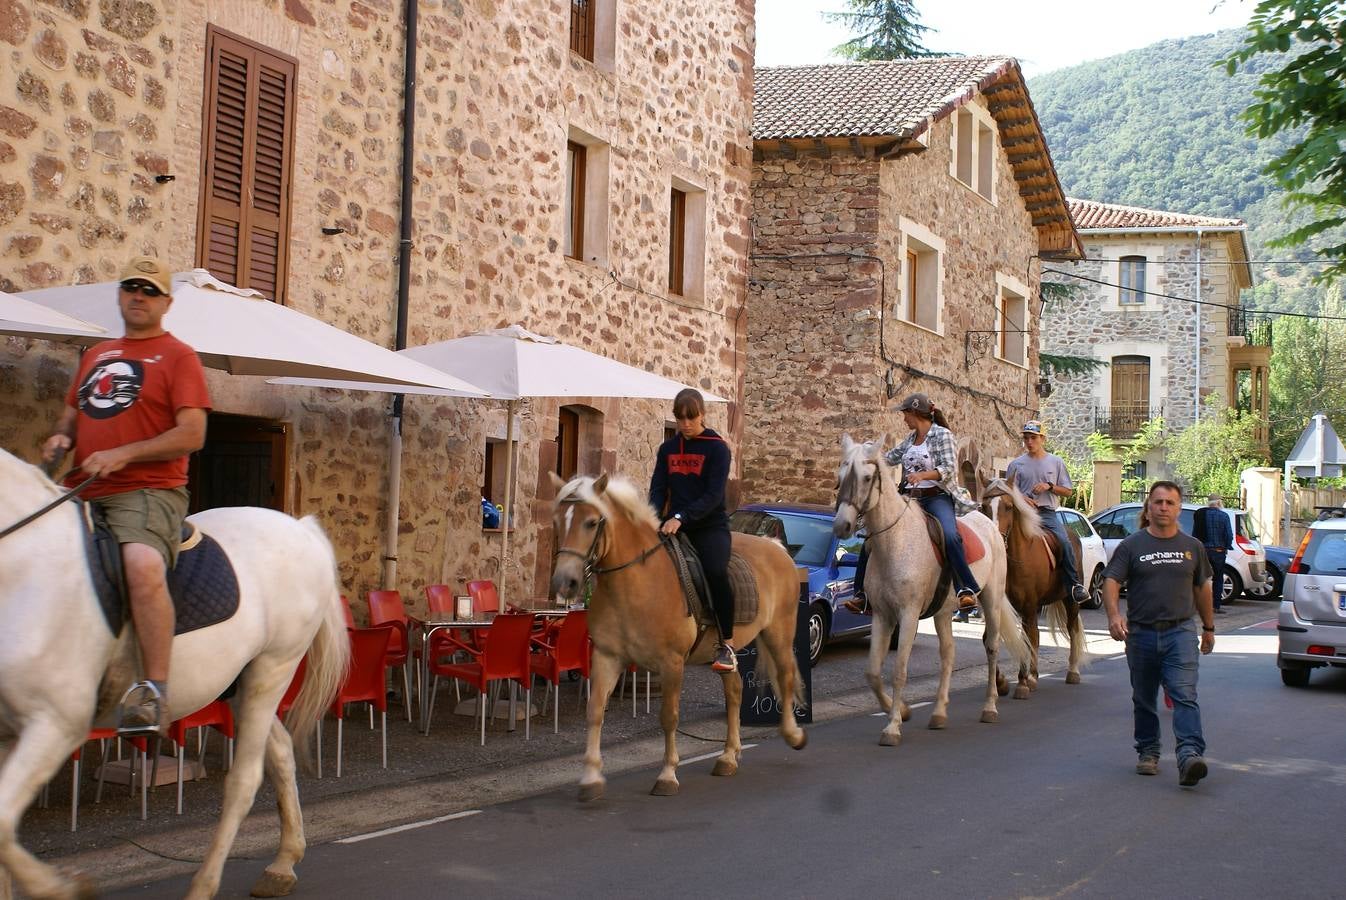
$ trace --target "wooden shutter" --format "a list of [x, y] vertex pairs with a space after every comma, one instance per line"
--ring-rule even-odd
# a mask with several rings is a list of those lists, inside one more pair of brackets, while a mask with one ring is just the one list
[[571, 0], [570, 49], [587, 60], [593, 61], [596, 25], [596, 0]]
[[686, 232], [686, 193], [673, 187], [670, 195], [669, 246], [669, 266], [668, 289], [670, 294], [682, 295], [684, 288], [685, 244]]
[[1112, 411], [1113, 435], [1123, 432], [1134, 435], [1143, 423], [1150, 418], [1150, 361], [1148, 357], [1138, 356], [1119, 356], [1112, 359]]
[[208, 30], [207, 70], [203, 112], [204, 124], [201, 216], [196, 263], [229, 284], [256, 289], [277, 302], [284, 302], [287, 265], [290, 177], [292, 167], [296, 61], [213, 28]]

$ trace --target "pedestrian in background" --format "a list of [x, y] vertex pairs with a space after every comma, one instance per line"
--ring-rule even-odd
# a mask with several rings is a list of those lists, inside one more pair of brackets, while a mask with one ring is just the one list
[[[1173, 722], [1180, 786], [1193, 787], [1206, 775], [1205, 748], [1197, 699], [1198, 643], [1193, 617], [1201, 616], [1200, 654], [1210, 654], [1214, 646], [1210, 567], [1201, 543], [1177, 527], [1182, 503], [1181, 487], [1170, 481], [1157, 481], [1151, 486], [1145, 506], [1149, 524], [1120, 542], [1104, 572], [1103, 596], [1112, 638], [1125, 643], [1132, 688], [1135, 748], [1138, 755], [1136, 770], [1141, 775], [1157, 775], [1161, 748], [1157, 695], [1161, 684], [1173, 703]], [[1119, 611], [1120, 585], [1127, 585], [1126, 615]]]
[[1208, 561], [1212, 569], [1212, 592], [1214, 612], [1220, 614], [1227, 613], [1222, 604], [1225, 579], [1224, 572], [1228, 550], [1233, 546], [1234, 536], [1228, 513], [1223, 509], [1221, 495], [1213, 493], [1208, 496], [1208, 506], [1195, 512], [1192, 534], [1203, 543]]

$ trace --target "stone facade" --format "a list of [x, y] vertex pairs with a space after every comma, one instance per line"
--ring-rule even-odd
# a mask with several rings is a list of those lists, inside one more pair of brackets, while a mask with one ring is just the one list
[[[822, 152], [809, 146], [765, 155], [753, 172], [753, 252], [751, 272], [743, 493], [745, 501], [833, 502], [841, 433], [868, 440], [888, 434], [894, 443], [906, 434], [895, 404], [909, 392], [925, 392], [945, 411], [956, 434], [978, 443], [983, 469], [1001, 469], [1020, 450], [1018, 427], [1038, 414], [1036, 393], [1038, 328], [1035, 302], [1027, 303], [1026, 365], [998, 358], [995, 349], [999, 284], [1013, 285], [1026, 299], [1037, 297], [1039, 241], [1008, 160], [997, 139], [993, 202], [951, 175], [953, 119], [947, 116], [932, 124], [926, 149], [886, 160], [838, 149]], [[940, 321], [934, 330], [904, 321], [902, 302], [908, 241], [940, 247]]]
[[[745, 0], [600, 4], [597, 64], [569, 51], [569, 4], [511, 0], [420, 0], [409, 345], [516, 323], [736, 400], [742, 394], [743, 304], [746, 299], [754, 6]], [[386, 347], [395, 336], [404, 34], [401, 3], [381, 0], [181, 0], [167, 5], [127, 0], [26, 3], [0, 0], [0, 288], [11, 291], [112, 279], [126, 256], [157, 252], [177, 270], [193, 267], [202, 171], [202, 113], [207, 27], [220, 29], [298, 61], [286, 304]], [[318, 515], [337, 547], [342, 584], [352, 598], [380, 585], [390, 435], [387, 395], [276, 387], [211, 371], [215, 411], [262, 418], [288, 430], [284, 463], [287, 512]], [[505, 437], [501, 403], [408, 396], [405, 411], [398, 586], [415, 609], [425, 584], [498, 576], [499, 533], [482, 530], [479, 506], [487, 440]], [[519, 413], [518, 494], [509, 579], [515, 598], [542, 595], [550, 566], [547, 467], [556, 459], [557, 401], [524, 401]], [[0, 345], [0, 446], [31, 459], [55, 418], [76, 357], [68, 348], [13, 338]], [[604, 468], [643, 481], [669, 416], [664, 402], [582, 399], [581, 470]], [[596, 198], [608, 228], [585, 262], [563, 256], [566, 142], [577, 133], [602, 144], [608, 168], [606, 195]], [[702, 192], [705, 225], [688, 247], [702, 252], [699, 284], [676, 297], [667, 290], [670, 185]], [[710, 423], [737, 444], [742, 431], [739, 403], [710, 409]]]
[[[1197, 232], [1182, 233], [1170, 228], [1163, 231], [1103, 232], [1081, 229], [1087, 259], [1047, 266], [1068, 274], [1045, 273], [1044, 280], [1071, 284], [1074, 296], [1048, 304], [1043, 320], [1043, 352], [1109, 360], [1122, 355], [1149, 358], [1149, 405], [1153, 414], [1163, 414], [1167, 429], [1180, 430], [1195, 422], [1198, 389], [1203, 404], [1212, 395], [1227, 404], [1230, 360], [1229, 310], [1219, 304], [1238, 306], [1240, 284], [1234, 270], [1240, 266], [1241, 229], [1202, 234], [1199, 294], [1197, 282]], [[1108, 367], [1083, 375], [1052, 375], [1053, 393], [1044, 406], [1054, 445], [1079, 458], [1086, 454], [1085, 438], [1107, 421], [1113, 405], [1112, 368]], [[1146, 259], [1145, 302], [1132, 306], [1119, 304], [1119, 259], [1136, 255]], [[1167, 477], [1161, 451], [1148, 458], [1147, 477]], [[1202, 306], [1180, 298], [1199, 298], [1209, 303]]]

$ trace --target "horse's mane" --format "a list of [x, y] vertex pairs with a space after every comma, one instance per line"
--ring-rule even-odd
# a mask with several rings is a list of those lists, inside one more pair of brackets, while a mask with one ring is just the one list
[[[1015, 513], [1013, 523], [1023, 537], [1031, 540], [1041, 538], [1046, 534], [1046, 530], [1042, 524], [1035, 505], [1019, 490], [1017, 486], [1011, 485], [1009, 499], [1014, 507]], [[1002, 500], [1006, 498], [1002, 494]]]
[[[0, 449], [0, 477], [26, 480], [44, 493], [55, 496], [62, 492], [61, 487], [45, 475], [39, 467], [30, 464], [5, 450]], [[7, 490], [12, 490], [14, 486], [10, 486]]]
[[629, 480], [621, 477], [610, 477], [602, 494], [597, 493], [594, 489], [595, 477], [586, 475], [575, 477], [558, 492], [557, 503], [562, 502], [571, 496], [595, 506], [606, 518], [612, 518], [615, 512], [620, 512], [637, 523], [643, 523], [656, 530], [660, 527], [659, 517], [649, 504], [645, 493]]

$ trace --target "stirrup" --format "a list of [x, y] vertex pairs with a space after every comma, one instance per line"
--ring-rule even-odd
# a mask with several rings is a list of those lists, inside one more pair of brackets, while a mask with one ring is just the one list
[[860, 615], [871, 615], [870, 606], [866, 595], [862, 593], [856, 594], [842, 603], [843, 607], [853, 613]]
[[[715, 656], [711, 666], [714, 671], [724, 673], [737, 671], [737, 659], [735, 651], [728, 643], [722, 642], [717, 646]], [[724, 655], [727, 655], [727, 661], [722, 660]]]
[[976, 608], [978, 604], [976, 593], [969, 591], [960, 591], [957, 596], [958, 604], [958, 612], [968, 612]]
[[[163, 737], [164, 695], [150, 680], [133, 683], [123, 694], [118, 704], [115, 727], [119, 737], [151, 735]], [[138, 693], [144, 695], [139, 702], [132, 702], [132, 697]], [[146, 712], [147, 706], [151, 712], [149, 716]]]

